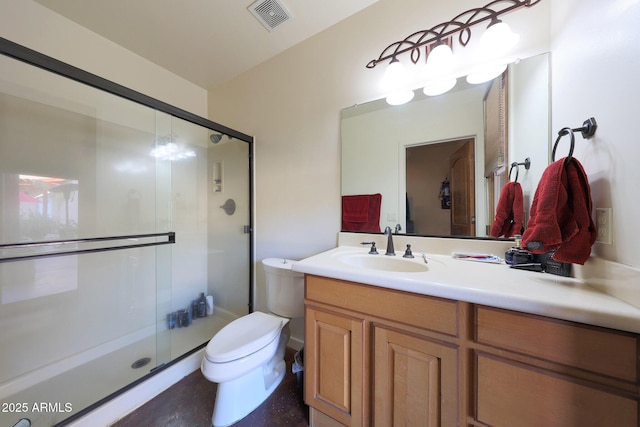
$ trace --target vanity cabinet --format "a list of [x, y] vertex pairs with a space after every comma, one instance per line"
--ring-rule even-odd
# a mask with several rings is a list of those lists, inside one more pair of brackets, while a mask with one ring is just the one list
[[305, 401], [311, 407], [310, 416], [312, 426], [407, 426], [416, 427], [457, 426], [459, 412], [459, 357], [457, 343], [459, 331], [457, 302], [377, 287], [307, 275], [305, 291]]
[[544, 427], [640, 427], [640, 339], [636, 334], [506, 310], [311, 275], [307, 275], [305, 290], [305, 401], [310, 407], [310, 426], [331, 427], [341, 426]]

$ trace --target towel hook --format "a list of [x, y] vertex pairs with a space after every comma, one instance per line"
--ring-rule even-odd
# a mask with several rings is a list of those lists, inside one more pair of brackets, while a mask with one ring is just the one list
[[517, 162], [513, 162], [510, 169], [509, 174], [509, 181], [511, 181], [511, 174], [515, 167], [516, 170], [516, 174], [514, 182], [518, 182], [519, 170], [519, 166], [524, 165], [526, 170], [530, 170], [531, 161], [529, 157], [527, 157], [524, 162], [519, 163]]
[[594, 135], [597, 128], [597, 124], [595, 118], [591, 117], [590, 119], [584, 121], [582, 127], [576, 128], [564, 127], [558, 132], [558, 136], [554, 144], [552, 152], [552, 161], [555, 161], [555, 155], [558, 144], [562, 137], [566, 135], [570, 135], [570, 150], [565, 162], [566, 165], [572, 158], [575, 143], [575, 139], [574, 132], [581, 132], [583, 138], [588, 139]]

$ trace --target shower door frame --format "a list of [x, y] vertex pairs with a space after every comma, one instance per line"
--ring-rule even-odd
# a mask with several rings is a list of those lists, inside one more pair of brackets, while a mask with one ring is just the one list
[[[254, 137], [235, 130], [144, 94], [61, 61], [1, 37], [0, 38], [0, 54], [67, 78], [172, 116], [226, 135], [244, 142], [248, 144], [249, 181], [248, 196], [248, 215], [249, 223], [244, 227], [244, 231], [248, 236], [249, 240], [248, 251], [249, 266], [248, 301], [248, 313], [253, 312], [254, 300], [252, 283], [254, 275], [254, 196]], [[108, 401], [132, 388], [203, 348], [206, 343], [192, 349], [170, 361], [155, 368], [149, 373], [58, 423], [56, 426], [63, 426], [83, 416]]]

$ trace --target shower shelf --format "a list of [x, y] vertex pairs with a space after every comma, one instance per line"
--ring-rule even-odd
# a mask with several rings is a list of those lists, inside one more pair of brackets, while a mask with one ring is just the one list
[[60, 247], [64, 245], [75, 244], [81, 244], [121, 240], [133, 240], [166, 237], [166, 240], [122, 245], [71, 250], [55, 252], [46, 252], [8, 257], [0, 257], [0, 263], [52, 257], [92, 253], [135, 248], [173, 244], [175, 243], [175, 232], [167, 232], [163, 233], [159, 233], [132, 235], [101, 237], [75, 239], [43, 241], [37, 242], [27, 242], [7, 244], [0, 244], [0, 251], [4, 252], [5, 250], [12, 249], [48, 247]]

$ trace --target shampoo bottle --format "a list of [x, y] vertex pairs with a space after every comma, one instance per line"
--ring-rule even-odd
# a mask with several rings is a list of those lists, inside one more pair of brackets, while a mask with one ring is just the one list
[[198, 301], [198, 317], [201, 318], [206, 317], [206, 298], [204, 293], [201, 293], [200, 297]]

